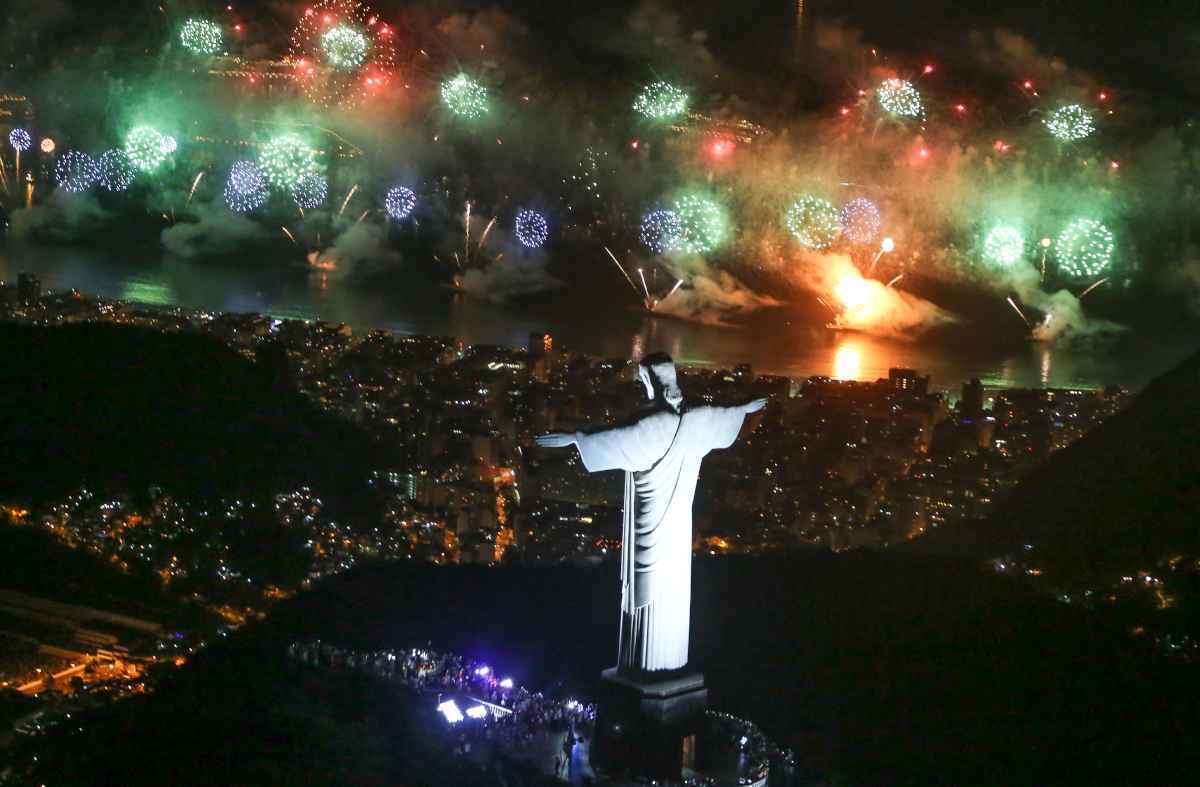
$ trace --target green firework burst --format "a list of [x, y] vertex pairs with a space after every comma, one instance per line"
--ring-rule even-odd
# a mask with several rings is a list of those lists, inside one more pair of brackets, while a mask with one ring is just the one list
[[1020, 260], [1024, 256], [1025, 244], [1024, 237], [1019, 229], [1010, 225], [997, 225], [990, 230], [984, 241], [983, 250], [984, 259], [990, 264], [1001, 267], [1008, 267]]
[[785, 219], [788, 229], [803, 247], [816, 250], [826, 249], [834, 243], [840, 232], [839, 214], [832, 204], [826, 200], [812, 195], [804, 195], [790, 205], [787, 211]]
[[1095, 129], [1094, 121], [1090, 112], [1078, 104], [1071, 104], [1059, 108], [1043, 121], [1052, 136], [1063, 142], [1076, 142], [1084, 139], [1091, 135]]
[[486, 88], [468, 75], [461, 73], [451, 79], [443, 82], [441, 89], [441, 95], [443, 102], [450, 111], [460, 117], [470, 120], [478, 119], [488, 112], [488, 93]]
[[1058, 236], [1055, 246], [1055, 253], [1059, 269], [1065, 274], [1073, 278], [1084, 279], [1095, 277], [1106, 270], [1110, 265], [1115, 246], [1113, 233], [1100, 221], [1088, 218], [1076, 218]]
[[674, 202], [672, 209], [678, 219], [682, 231], [672, 246], [672, 250], [688, 254], [701, 254], [709, 252], [721, 245], [726, 239], [729, 232], [728, 221], [724, 210], [715, 200], [696, 194], [685, 194]]
[[164, 150], [163, 135], [151, 126], [137, 126], [127, 134], [125, 142], [125, 152], [133, 166], [142, 172], [149, 173], [156, 169], [165, 159], [167, 154]]
[[319, 173], [316, 151], [297, 135], [286, 134], [270, 140], [262, 149], [259, 156], [259, 165], [270, 186], [279, 192], [289, 192], [305, 177]]
[[640, 114], [651, 120], [667, 120], [681, 115], [686, 111], [689, 99], [688, 93], [681, 88], [665, 81], [657, 81], [643, 87], [636, 96], [633, 103], [633, 109]]
[[180, 39], [183, 46], [194, 54], [203, 55], [212, 55], [221, 51], [223, 44], [223, 33], [220, 26], [210, 21], [197, 18], [192, 18], [185, 21], [180, 30]]
[[329, 63], [339, 69], [354, 69], [360, 66], [366, 59], [369, 48], [369, 41], [361, 32], [345, 25], [338, 25], [325, 32], [321, 37], [322, 50]]

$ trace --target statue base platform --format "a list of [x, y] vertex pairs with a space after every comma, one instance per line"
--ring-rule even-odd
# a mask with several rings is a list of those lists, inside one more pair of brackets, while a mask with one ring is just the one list
[[656, 779], [679, 780], [684, 767], [693, 768], [695, 753], [695, 735], [702, 729], [707, 702], [707, 691], [702, 673], [685, 671], [637, 676], [621, 675], [615, 667], [603, 671], [597, 706], [597, 717], [591, 757], [593, 766], [609, 776], [623, 775]]

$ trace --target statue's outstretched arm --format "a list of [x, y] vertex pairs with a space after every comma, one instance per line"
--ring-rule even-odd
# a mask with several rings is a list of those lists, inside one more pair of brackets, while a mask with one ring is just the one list
[[760, 411], [765, 407], [768, 401], [766, 398], [758, 398], [740, 406], [741, 412], [748, 414]]
[[553, 432], [538, 436], [534, 439], [537, 445], [544, 448], [560, 448], [569, 447], [578, 443], [582, 434], [578, 432], [565, 433], [559, 432]]
[[578, 448], [580, 457], [586, 470], [593, 472], [616, 469], [631, 470], [646, 469], [666, 449], [651, 440], [655, 433], [640, 422], [634, 424], [586, 432], [552, 433], [535, 438], [536, 445], [545, 448], [562, 448], [574, 445]]

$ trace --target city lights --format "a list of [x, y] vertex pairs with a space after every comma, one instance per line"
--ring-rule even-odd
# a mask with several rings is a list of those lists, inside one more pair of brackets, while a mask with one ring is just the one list
[[448, 723], [452, 724], [456, 724], [463, 721], [464, 716], [454, 700], [447, 700], [438, 705], [436, 709], [441, 713]]

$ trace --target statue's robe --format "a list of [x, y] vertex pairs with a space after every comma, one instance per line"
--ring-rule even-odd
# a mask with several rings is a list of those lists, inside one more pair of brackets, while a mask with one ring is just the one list
[[684, 668], [687, 664], [690, 624], [692, 528], [692, 506], [701, 460], [711, 450], [729, 447], [737, 437], [745, 416], [741, 408], [701, 407], [685, 410], [682, 416], [666, 409], [645, 416], [632, 424], [585, 435], [577, 442], [582, 461], [589, 472], [619, 469], [626, 471], [622, 557], [622, 608], [618, 668], [626, 674]]

